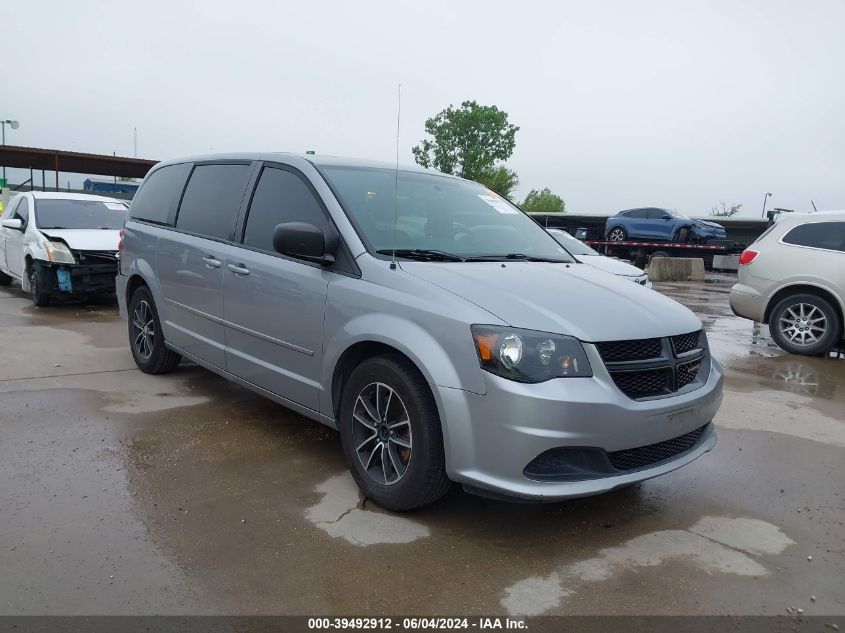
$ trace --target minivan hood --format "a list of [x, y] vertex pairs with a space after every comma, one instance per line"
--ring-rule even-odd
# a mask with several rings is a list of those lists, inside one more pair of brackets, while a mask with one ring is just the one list
[[630, 281], [582, 264], [565, 264], [522, 262], [471, 262], [459, 263], [402, 261], [401, 266], [403, 270], [472, 302], [514, 327], [572, 335], [588, 342], [660, 337], [694, 332], [702, 327], [700, 320], [687, 308], [671, 299]]
[[645, 274], [643, 270], [625, 262], [601, 255], [578, 255], [577, 258], [583, 263], [603, 271], [616, 275], [628, 277], [639, 277]]
[[97, 229], [39, 229], [40, 232], [46, 236], [64, 241], [71, 250], [99, 251], [118, 251], [119, 230]]

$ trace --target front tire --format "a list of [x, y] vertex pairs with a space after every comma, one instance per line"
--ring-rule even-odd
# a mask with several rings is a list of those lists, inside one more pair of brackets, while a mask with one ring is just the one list
[[803, 355], [817, 355], [825, 353], [832, 349], [842, 335], [842, 325], [838, 314], [829, 302], [819, 296], [808, 294], [797, 294], [782, 299], [772, 310], [769, 321], [770, 334], [777, 345], [789, 353]]
[[366, 360], [353, 370], [344, 388], [341, 401], [339, 422], [343, 451], [354, 479], [363, 493], [384, 508], [395, 511], [412, 510], [435, 502], [447, 492], [451, 483], [446, 475], [442, 431], [436, 404], [426, 381], [414, 365], [400, 355], [388, 354]]
[[41, 307], [49, 306], [51, 299], [50, 293], [44, 290], [40, 264], [34, 262], [30, 265], [29, 272], [30, 295], [34, 305]]
[[609, 231], [608, 236], [608, 241], [615, 242], [622, 242], [627, 240], [627, 234], [625, 230], [621, 227], [615, 227]]
[[135, 290], [130, 301], [128, 310], [129, 314], [128, 330], [130, 347], [135, 363], [142, 372], [150, 374], [161, 374], [169, 372], [176, 368], [181, 360], [181, 355], [171, 350], [166, 347], [157, 310], [151, 294], [147, 287], [141, 286]]

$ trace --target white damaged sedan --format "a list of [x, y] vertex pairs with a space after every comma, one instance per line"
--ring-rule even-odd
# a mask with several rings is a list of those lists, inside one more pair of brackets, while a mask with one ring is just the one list
[[99, 196], [71, 193], [33, 192], [20, 193], [13, 199], [0, 218], [0, 285], [8, 285], [14, 280], [18, 280], [37, 306], [47, 306], [53, 297], [106, 294], [114, 294], [118, 258], [117, 251], [128, 208], [121, 200]]
[[571, 255], [578, 261], [593, 267], [629, 280], [651, 289], [652, 285], [646, 272], [637, 267], [622, 261], [602, 255], [564, 230], [560, 229], [547, 229], [548, 233]]

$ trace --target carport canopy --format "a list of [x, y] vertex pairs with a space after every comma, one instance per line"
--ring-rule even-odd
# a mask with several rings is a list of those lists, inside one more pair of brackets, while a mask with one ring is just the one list
[[153, 165], [158, 161], [145, 159], [126, 157], [83, 153], [51, 149], [3, 145], [0, 149], [0, 166], [56, 172], [56, 184], [58, 188], [58, 172], [65, 172], [131, 178], [143, 178]]

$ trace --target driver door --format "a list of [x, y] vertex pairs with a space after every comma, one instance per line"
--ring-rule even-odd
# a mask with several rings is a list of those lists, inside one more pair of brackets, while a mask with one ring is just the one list
[[667, 218], [668, 214], [663, 209], [649, 209], [648, 216], [650, 220], [650, 235], [651, 237], [668, 241], [672, 239], [676, 223], [671, 217]]

